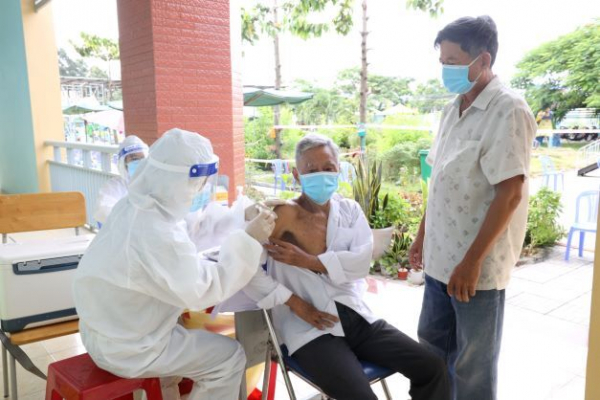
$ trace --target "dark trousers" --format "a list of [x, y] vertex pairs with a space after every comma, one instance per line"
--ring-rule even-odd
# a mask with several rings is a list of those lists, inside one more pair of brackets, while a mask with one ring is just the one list
[[448, 400], [450, 396], [449, 382], [444, 361], [421, 345], [383, 320], [379, 320], [371, 324], [349, 307], [337, 303], [338, 314], [346, 337], [338, 337], [331, 335], [324, 335], [308, 343], [295, 352], [293, 356], [304, 370], [314, 378], [314, 383], [318, 386], [329, 396], [337, 400], [362, 400], [377, 399], [358, 360], [368, 361], [402, 374], [411, 381], [410, 394], [413, 400]]

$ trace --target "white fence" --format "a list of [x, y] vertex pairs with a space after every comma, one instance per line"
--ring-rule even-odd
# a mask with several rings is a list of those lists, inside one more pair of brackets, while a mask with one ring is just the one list
[[52, 191], [56, 192], [67, 191], [78, 191], [84, 194], [86, 201], [87, 224], [91, 227], [97, 227], [96, 221], [92, 218], [96, 207], [98, 192], [105, 182], [117, 175], [116, 170], [116, 155], [118, 151], [118, 146], [94, 145], [77, 143], [53, 141], [47, 141], [45, 146], [52, 146], [54, 150], [54, 159], [49, 161], [50, 166], [51, 184]]

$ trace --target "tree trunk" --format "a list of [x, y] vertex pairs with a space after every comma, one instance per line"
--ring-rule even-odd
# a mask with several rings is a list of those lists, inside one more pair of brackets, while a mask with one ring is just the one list
[[368, 37], [367, 24], [368, 20], [367, 13], [367, 0], [362, 0], [362, 30], [361, 34], [362, 38], [361, 45], [361, 68], [360, 99], [360, 124], [366, 124], [367, 120], [367, 110], [368, 88], [368, 80], [367, 43], [367, 35]]
[[[280, 55], [278, 26], [279, 25], [278, 14], [278, 7], [277, 0], [273, 0], [273, 22], [276, 30], [273, 37], [275, 66], [275, 89], [279, 90], [281, 86], [281, 72]], [[282, 159], [281, 149], [282, 145], [281, 136], [281, 130], [275, 127], [275, 154], [278, 159]], [[280, 124], [280, 106], [273, 106], [274, 118], [274, 125], [277, 126]]]

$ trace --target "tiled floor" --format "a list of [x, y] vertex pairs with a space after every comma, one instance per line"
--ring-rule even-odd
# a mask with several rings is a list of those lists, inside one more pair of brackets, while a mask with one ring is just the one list
[[[563, 262], [565, 247], [557, 247], [549, 259], [541, 263], [516, 268], [507, 295], [502, 355], [500, 359], [499, 400], [580, 400], [584, 398], [585, 374], [593, 265], [593, 253], [587, 252], [579, 259], [576, 252], [571, 253], [572, 260], [568, 263]], [[374, 312], [415, 339], [424, 288], [410, 286], [403, 282], [372, 279], [365, 299]], [[51, 362], [76, 355], [85, 351], [77, 334], [22, 347], [43, 372]], [[598, 178], [579, 178], [568, 176], [565, 190], [563, 223], [567, 228], [574, 215], [573, 205], [576, 194], [585, 189], [598, 188]], [[40, 400], [44, 398], [45, 382], [18, 367], [19, 400]], [[409, 382], [399, 374], [389, 378], [388, 382], [395, 399], [404, 400], [408, 398]], [[310, 386], [292, 377], [299, 400], [312, 398], [316, 393]], [[276, 400], [288, 399], [283, 382], [279, 376]], [[29, 240], [44, 236], [48, 234], [14, 234], [16, 240]], [[593, 249], [594, 239], [592, 234], [586, 244], [586, 248]], [[379, 384], [374, 388], [379, 397], [384, 398]], [[59, 234], [72, 235], [72, 230], [63, 230]], [[539, 186], [539, 179], [532, 182], [532, 186]]]
[[[27, 353], [34, 363], [42, 372], [46, 373], [49, 364], [55, 361], [60, 360], [84, 353], [85, 351], [78, 334], [75, 334], [42, 342], [22, 346], [22, 349]], [[18, 390], [19, 400], [43, 400], [45, 396], [45, 381], [24, 370], [20, 365], [17, 365]], [[0, 371], [3, 369], [0, 364]], [[3, 385], [0, 381], [0, 387]]]
[[[520, 267], [515, 270], [507, 294], [504, 334], [499, 376], [499, 400], [583, 400], [584, 393], [588, 330], [590, 307], [592, 268], [592, 253], [586, 253], [583, 259], [575, 259], [570, 263], [563, 263], [564, 248], [557, 248], [549, 260], [539, 264]], [[402, 282], [370, 278], [370, 289], [366, 296], [366, 300], [372, 310], [414, 338], [421, 306], [423, 287], [414, 287]], [[46, 371], [49, 363], [85, 352], [78, 334], [33, 344], [22, 347], [41, 370]], [[19, 400], [40, 400], [44, 398], [45, 382], [18, 367]], [[387, 379], [395, 399], [408, 400], [409, 381], [398, 374]], [[315, 390], [296, 378], [292, 378], [298, 399], [312, 399], [316, 394]], [[289, 399], [283, 381], [279, 375], [276, 400]], [[376, 385], [374, 389], [380, 398], [384, 398], [380, 385]]]

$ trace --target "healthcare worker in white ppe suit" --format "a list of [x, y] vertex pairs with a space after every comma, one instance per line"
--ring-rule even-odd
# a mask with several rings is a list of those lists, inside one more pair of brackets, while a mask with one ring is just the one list
[[201, 330], [187, 330], [178, 324], [178, 319], [184, 309], [201, 310], [225, 300], [246, 285], [258, 270], [262, 247], [274, 228], [275, 214], [269, 210], [263, 210], [241, 230], [234, 231], [222, 245], [218, 262], [210, 262], [197, 255], [196, 247], [189, 238], [183, 218], [197, 201], [206, 197], [205, 191], [218, 170], [218, 161], [208, 140], [195, 133], [172, 128], [151, 146], [149, 155], [141, 164], [129, 188], [129, 195], [115, 206], [104, 225], [80, 261], [74, 282], [74, 298], [79, 317], [82, 341], [89, 354], [99, 367], [123, 377], [161, 377], [164, 400], [178, 399], [177, 377], [188, 377], [196, 383], [188, 399], [232, 400], [237, 398], [245, 365], [245, 355], [239, 343], [226, 337]]
[[98, 223], [104, 224], [113, 207], [120, 200], [127, 195], [129, 183], [142, 160], [148, 155], [148, 147], [141, 139], [134, 135], [130, 135], [125, 138], [123, 142], [119, 145], [118, 160], [117, 164], [118, 168], [119, 176], [112, 178], [101, 187], [97, 199], [96, 209], [93, 216]]

